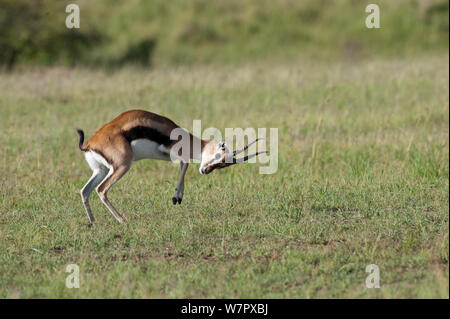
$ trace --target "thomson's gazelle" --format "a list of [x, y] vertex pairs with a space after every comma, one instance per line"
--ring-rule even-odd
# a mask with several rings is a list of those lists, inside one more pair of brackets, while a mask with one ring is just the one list
[[[78, 129], [80, 150], [84, 152], [86, 160], [93, 171], [93, 175], [82, 189], [81, 194], [83, 204], [91, 222], [95, 221], [89, 203], [89, 197], [92, 191], [97, 187], [97, 192], [101, 200], [118, 221], [122, 223], [124, 219], [109, 201], [107, 197], [107, 192], [130, 168], [133, 162], [145, 158], [171, 161], [171, 158], [180, 159], [180, 174], [172, 202], [181, 204], [184, 190], [184, 177], [189, 164], [189, 159], [196, 159], [201, 162], [199, 170], [201, 174], [210, 174], [214, 169], [227, 167], [247, 160], [262, 153], [258, 152], [252, 155], [237, 159], [234, 156], [244, 151], [257, 140], [249, 144], [239, 151], [229, 152], [224, 142], [206, 141], [198, 138], [189, 133], [189, 137], [185, 147], [172, 148], [181, 140], [174, 140], [170, 138], [172, 130], [180, 128], [177, 124], [165, 117], [149, 112], [141, 110], [132, 110], [123, 113], [110, 122], [105, 124], [88, 140], [84, 142], [84, 132]], [[195, 144], [201, 146], [196, 149]], [[189, 154], [184, 157], [180, 154]]]

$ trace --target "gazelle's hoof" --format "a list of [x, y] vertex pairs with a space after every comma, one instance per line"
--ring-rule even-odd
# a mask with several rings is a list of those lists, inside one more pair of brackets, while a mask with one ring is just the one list
[[182, 200], [182, 197], [174, 197], [176, 196], [172, 197], [172, 201], [174, 205], [178, 204], [176, 203], [181, 204]]

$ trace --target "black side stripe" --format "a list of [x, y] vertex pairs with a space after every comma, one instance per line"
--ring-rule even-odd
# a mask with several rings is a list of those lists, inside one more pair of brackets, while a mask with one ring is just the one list
[[163, 145], [167, 146], [175, 142], [169, 138], [171, 137], [164, 134], [153, 128], [144, 126], [137, 126], [127, 131], [123, 131], [122, 133], [127, 140], [131, 143], [133, 140], [140, 139], [147, 139]]

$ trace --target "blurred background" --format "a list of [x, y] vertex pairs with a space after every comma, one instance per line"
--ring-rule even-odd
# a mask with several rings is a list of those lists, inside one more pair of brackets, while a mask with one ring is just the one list
[[[449, 294], [449, 4], [447, 0], [120, 0], [0, 0], [0, 298], [425, 298], [448, 298]], [[187, 173], [184, 204], [173, 206], [171, 200], [180, 169], [161, 161], [139, 161], [109, 193], [113, 203], [130, 222], [122, 226], [112, 217], [94, 193], [90, 201], [97, 222], [90, 228], [78, 193], [92, 173], [78, 148], [77, 126], [89, 137], [103, 124], [130, 108], [142, 108], [171, 118], [179, 125], [191, 131], [193, 120], [202, 119], [202, 128], [278, 128], [278, 172], [270, 175], [258, 175], [258, 165], [240, 165], [201, 177], [195, 164]], [[366, 289], [366, 265], [375, 264], [381, 268], [381, 289]], [[66, 289], [67, 264], [79, 264], [82, 278], [80, 289]], [[367, 29], [365, 7], [371, 3], [379, 4], [381, 29]], [[80, 7], [80, 29], [66, 28], [66, 5], [73, 3]]]
[[[374, 1], [348, 0], [325, 1], [321, 0], [296, 1], [292, 0], [220, 0], [212, 2], [208, 0], [174, 1], [157, 0], [80, 1], [42, 0], [0, 0], [0, 67], [10, 70], [31, 65], [47, 65], [116, 67], [128, 64], [136, 64], [146, 67], [161, 65], [189, 65], [201, 63], [239, 63], [257, 59], [285, 60], [295, 58], [326, 60], [350, 60], [393, 55], [399, 57], [426, 52], [448, 50], [449, 23], [448, 17], [449, 1], [437, 0], [412, 0], [376, 1], [380, 7], [381, 29], [367, 31], [364, 22], [368, 14], [365, 10], [366, 5]], [[81, 27], [77, 29], [65, 28], [65, 6], [74, 3], [80, 6]]]

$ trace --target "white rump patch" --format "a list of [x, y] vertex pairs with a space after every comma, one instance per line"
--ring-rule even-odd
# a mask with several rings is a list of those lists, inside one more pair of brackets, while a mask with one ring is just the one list
[[104, 170], [111, 170], [112, 166], [108, 163], [104, 157], [94, 151], [88, 151], [83, 154], [85, 154], [85, 158], [89, 165], [93, 171]]

